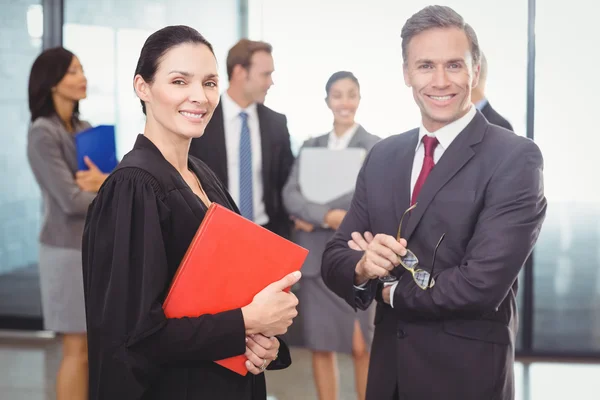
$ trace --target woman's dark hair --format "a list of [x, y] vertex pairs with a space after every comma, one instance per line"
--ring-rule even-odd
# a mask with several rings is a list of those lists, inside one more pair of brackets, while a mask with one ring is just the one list
[[338, 71], [333, 74], [328, 80], [325, 88], [327, 97], [329, 97], [332, 85], [336, 82], [343, 79], [351, 79], [358, 87], [360, 91], [360, 85], [357, 78], [356, 78], [352, 72], [346, 71]]
[[[32, 122], [40, 117], [46, 117], [57, 114], [52, 97], [52, 88], [56, 86], [65, 76], [74, 57], [74, 54], [62, 47], [54, 47], [43, 52], [37, 57], [32, 66], [29, 78], [28, 91], [28, 100], [30, 113]], [[76, 102], [73, 113], [73, 119], [77, 122], [79, 115], [79, 102]]]
[[[190, 27], [182, 25], [176, 25], [163, 28], [150, 35], [144, 44], [139, 57], [135, 72], [134, 77], [139, 74], [147, 83], [152, 83], [161, 60], [165, 53], [172, 48], [187, 43], [205, 44], [214, 55], [212, 45], [197, 31]], [[143, 113], [146, 114], [146, 107], [144, 101], [140, 99]]]

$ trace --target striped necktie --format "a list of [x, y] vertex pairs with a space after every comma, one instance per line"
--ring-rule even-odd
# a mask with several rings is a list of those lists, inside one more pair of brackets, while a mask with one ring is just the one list
[[242, 216], [250, 220], [254, 220], [253, 189], [252, 156], [252, 150], [250, 132], [248, 124], [248, 114], [243, 111], [240, 113], [241, 121], [241, 132], [239, 150], [239, 186], [240, 194], [239, 206]]

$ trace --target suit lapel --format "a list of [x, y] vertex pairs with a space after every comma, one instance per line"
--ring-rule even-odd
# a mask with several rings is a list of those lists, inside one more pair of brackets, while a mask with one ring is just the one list
[[394, 157], [391, 161], [389, 174], [394, 178], [391, 184], [391, 189], [393, 196], [397, 224], [405, 210], [409, 208], [410, 204], [410, 191], [412, 168], [420, 130], [416, 129], [407, 133], [400, 145], [400, 149], [394, 153]]
[[212, 159], [212, 163], [208, 164], [214, 166], [214, 172], [227, 187], [228, 185], [228, 158], [225, 135], [224, 122], [224, 115], [221, 103], [215, 108], [214, 114], [209, 124], [206, 129], [205, 136], [208, 143], [204, 144], [208, 153], [206, 155]]
[[324, 134], [326, 135], [322, 135], [316, 139], [316, 147], [328, 147], [329, 134]]
[[480, 112], [485, 115], [487, 111], [491, 110], [492, 109], [491, 105], [488, 100]]
[[365, 137], [367, 133], [362, 126], [359, 125], [356, 132], [355, 133], [348, 144], [348, 147], [354, 147], [352, 148], [360, 147], [364, 148], [363, 140]]
[[263, 104], [257, 104], [257, 112], [259, 123], [259, 129], [261, 138], [262, 166], [263, 190], [263, 195], [270, 192], [269, 182], [271, 182], [268, 175], [271, 170], [272, 153], [271, 134], [271, 129], [269, 121], [265, 114], [265, 110]]
[[412, 212], [406, 223], [406, 228], [403, 235], [407, 242], [413, 233], [432, 200], [448, 181], [452, 179], [475, 154], [475, 150], [471, 147], [482, 141], [487, 127], [487, 123], [484, 117], [478, 113], [471, 122], [456, 138], [445, 151], [443, 155], [430, 173], [422, 187], [417, 202], [417, 206]]

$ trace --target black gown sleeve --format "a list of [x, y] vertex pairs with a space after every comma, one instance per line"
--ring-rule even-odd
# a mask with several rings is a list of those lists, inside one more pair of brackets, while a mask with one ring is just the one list
[[278, 358], [271, 362], [267, 368], [267, 370], [279, 370], [287, 368], [292, 364], [291, 356], [288, 345], [284, 340], [284, 336], [276, 336], [280, 343], [280, 347], [278, 353]]
[[241, 309], [192, 318], [166, 319], [161, 304], [169, 284], [166, 250], [163, 235], [168, 234], [167, 223], [170, 211], [165, 203], [156, 180], [143, 170], [128, 168], [116, 172], [107, 180], [88, 212], [83, 239], [83, 265], [89, 352], [90, 399], [139, 399], [164, 364], [180, 361], [218, 360], [245, 353], [245, 329]]

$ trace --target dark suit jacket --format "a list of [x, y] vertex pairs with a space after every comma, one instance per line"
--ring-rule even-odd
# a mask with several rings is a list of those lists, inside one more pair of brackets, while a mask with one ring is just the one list
[[[240, 308], [215, 314], [188, 318], [166, 318], [162, 306], [176, 271], [208, 209], [191, 190], [180, 175], [150, 140], [140, 134], [134, 147], [104, 183], [88, 212], [83, 239], [83, 271], [89, 354], [89, 400], [190, 400], [205, 399], [266, 400], [265, 375], [240, 375], [218, 365], [212, 361], [243, 354], [246, 350], [244, 319]], [[194, 157], [190, 157], [189, 166], [199, 178], [205, 191], [211, 200], [235, 212], [240, 212], [223, 186], [206, 165]], [[278, 357], [268, 369], [278, 369], [290, 366], [291, 360], [287, 346], [282, 342]]]
[[[537, 239], [546, 211], [542, 174], [543, 160], [538, 147], [531, 141], [491, 124], [478, 112], [468, 126], [456, 137], [430, 174], [420, 192], [416, 208], [404, 222], [403, 231], [409, 247], [420, 259], [420, 268], [431, 270], [433, 250], [442, 234], [447, 234], [438, 251], [435, 266], [435, 287], [425, 291], [417, 287], [409, 273], [399, 266], [400, 280], [394, 295], [394, 309], [378, 299], [367, 394], [369, 400], [390, 400], [397, 385], [401, 399], [509, 400], [514, 398], [513, 363], [517, 321], [516, 295], [518, 275]], [[359, 175], [351, 207], [342, 224], [328, 245], [323, 256], [322, 275], [326, 284], [353, 307], [365, 308], [382, 289], [377, 280], [370, 281], [366, 291], [356, 291], [353, 286], [356, 265], [363, 253], [348, 248], [347, 242], [354, 231], [396, 235], [401, 214], [409, 207], [411, 172], [418, 136], [418, 129], [382, 140], [374, 146]]]
[[[269, 220], [268, 228], [274, 232], [284, 237], [289, 238], [291, 223], [282, 203], [281, 193], [289, 174], [294, 161], [294, 157], [291, 150], [290, 138], [285, 115], [276, 112], [261, 104], [257, 104], [261, 141], [262, 159], [263, 197]], [[227, 156], [222, 106], [219, 104], [202, 137], [193, 140], [190, 149], [190, 154], [204, 161], [224, 184], [228, 186]]]
[[512, 125], [494, 109], [488, 101], [485, 105], [481, 110], [481, 112], [485, 117], [489, 123], [500, 126], [509, 130], [514, 131]]

